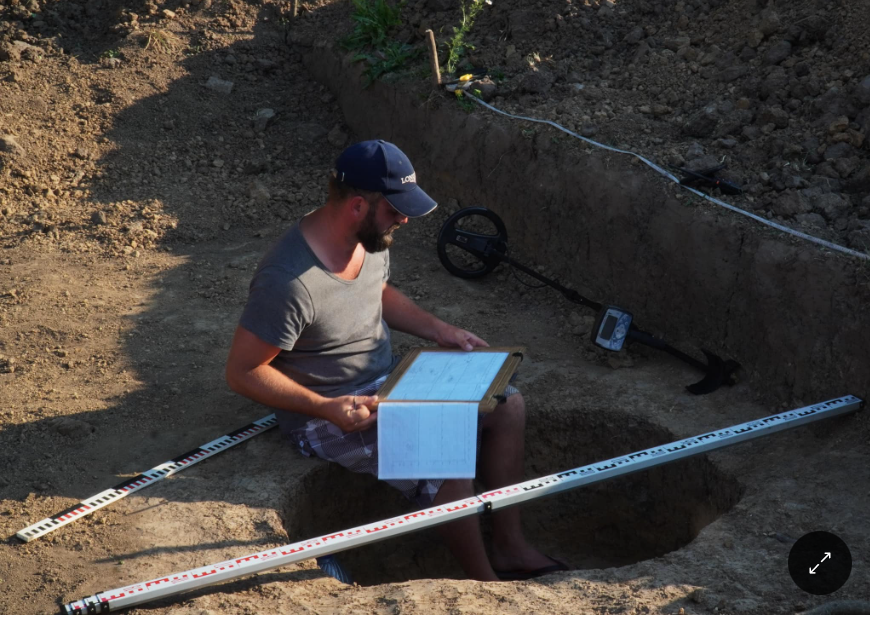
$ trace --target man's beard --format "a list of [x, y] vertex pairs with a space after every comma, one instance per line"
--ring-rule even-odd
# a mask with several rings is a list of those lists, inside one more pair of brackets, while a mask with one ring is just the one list
[[383, 232], [379, 232], [376, 225], [376, 212], [378, 207], [378, 203], [370, 204], [369, 209], [357, 233], [357, 237], [366, 252], [371, 253], [375, 253], [385, 251], [392, 245], [393, 241], [392, 233], [400, 226], [397, 224], [392, 226]]

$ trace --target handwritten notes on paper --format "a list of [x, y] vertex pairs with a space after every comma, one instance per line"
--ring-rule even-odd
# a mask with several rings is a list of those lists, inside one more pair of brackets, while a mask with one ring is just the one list
[[383, 479], [446, 479], [473, 478], [475, 474], [478, 413], [480, 403], [508, 357], [508, 352], [421, 351], [378, 407], [378, 478]]
[[378, 419], [379, 479], [442, 479], [471, 478], [475, 477], [478, 402], [396, 402], [382, 401], [378, 408]]

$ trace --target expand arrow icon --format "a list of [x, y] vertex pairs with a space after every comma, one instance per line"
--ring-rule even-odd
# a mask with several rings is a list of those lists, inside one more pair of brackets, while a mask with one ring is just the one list
[[816, 570], [822, 562], [823, 563], [825, 560], [833, 558], [832, 557], [830, 552], [826, 552], [825, 555], [819, 564], [818, 564], [812, 568], [809, 569], [809, 573], [814, 576]]

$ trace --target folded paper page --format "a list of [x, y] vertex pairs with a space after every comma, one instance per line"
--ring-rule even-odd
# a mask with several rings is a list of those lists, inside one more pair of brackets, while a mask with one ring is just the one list
[[379, 462], [378, 479], [442, 479], [473, 478], [475, 474], [478, 410], [477, 402], [396, 402], [382, 401], [378, 408], [378, 434]]

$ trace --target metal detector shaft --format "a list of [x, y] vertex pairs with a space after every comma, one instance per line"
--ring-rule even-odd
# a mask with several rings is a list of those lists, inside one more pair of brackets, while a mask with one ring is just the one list
[[557, 282], [542, 275], [499, 252], [497, 254], [499, 259], [554, 288], [565, 296], [569, 300], [575, 303], [583, 305], [596, 311], [601, 310], [602, 306], [601, 304], [588, 299], [582, 296], [574, 290], [565, 287]]
[[635, 328], [632, 324], [626, 337], [637, 342], [670, 354], [703, 371], [708, 371], [708, 365], [685, 353], [677, 349], [648, 333]]
[[[708, 365], [648, 333], [638, 329], [632, 324], [626, 337], [642, 344], [663, 351], [676, 357], [704, 372], [710, 369]], [[603, 305], [584, 297], [574, 290], [565, 287], [553, 280], [548, 278], [521, 264], [500, 252], [495, 253], [501, 260], [552, 287], [561, 293], [570, 301], [587, 307], [597, 311], [601, 310]]]
[[865, 402], [850, 395], [644, 450], [484, 493], [467, 499], [280, 547], [211, 565], [99, 593], [62, 606], [67, 614], [92, 614], [119, 610], [194, 589], [349, 549], [470, 516], [493, 511], [552, 494], [650, 468], [819, 420], [859, 410]]

